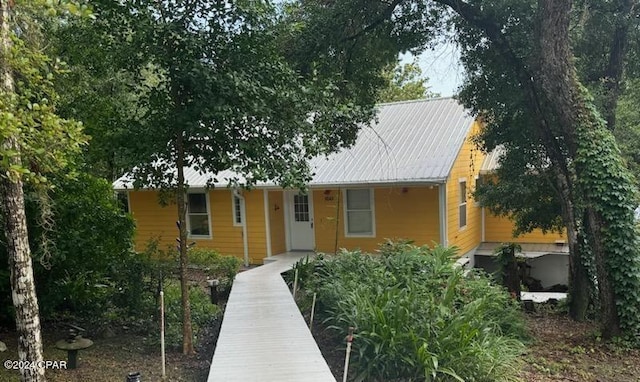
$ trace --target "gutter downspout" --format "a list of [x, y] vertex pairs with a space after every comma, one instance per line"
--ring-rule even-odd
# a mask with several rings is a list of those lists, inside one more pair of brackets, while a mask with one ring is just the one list
[[481, 241], [484, 242], [486, 241], [486, 236], [485, 217], [485, 207], [481, 207], [481, 216], [482, 220], [481, 229]]
[[447, 213], [446, 186], [446, 182], [438, 185], [439, 197], [439, 214], [440, 236], [440, 244], [445, 247], [448, 246]]
[[233, 188], [233, 193], [240, 201], [240, 205], [242, 224], [241, 223], [242, 229], [243, 238], [244, 256], [244, 262], [245, 268], [249, 266], [248, 238], [247, 231], [246, 211], [246, 207], [245, 199], [241, 192], [237, 188]]
[[270, 219], [269, 212], [270, 214], [269, 203], [268, 190], [263, 188], [263, 197], [265, 224], [266, 248], [267, 258], [272, 258], [272, 251]]

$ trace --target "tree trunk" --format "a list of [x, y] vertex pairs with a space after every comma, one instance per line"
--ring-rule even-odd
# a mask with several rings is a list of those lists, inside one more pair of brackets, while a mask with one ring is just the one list
[[616, 18], [616, 26], [612, 38], [611, 49], [607, 66], [602, 80], [605, 90], [605, 95], [602, 112], [603, 116], [607, 122], [607, 128], [611, 131], [615, 131], [616, 117], [616, 111], [620, 92], [620, 88], [624, 67], [624, 59], [627, 51], [629, 30], [632, 17], [632, 13], [634, 1], [630, 0], [621, 0], [619, 6], [620, 6], [619, 13]]
[[[0, 175], [0, 197], [3, 214], [12, 292], [12, 297], [16, 318], [16, 325], [18, 336], [18, 357], [20, 361], [27, 361], [37, 365], [43, 361], [42, 345], [38, 306], [28, 236], [24, 202], [23, 184], [19, 176], [12, 180], [8, 173]], [[0, 67], [2, 74], [2, 93], [9, 94], [14, 92], [13, 78], [9, 64], [6, 59], [6, 52], [11, 48], [10, 35], [11, 2], [6, 0], [0, 0], [0, 25], [3, 55]], [[40, 367], [20, 369], [21, 381], [37, 382], [45, 381], [45, 369]], [[20, 148], [16, 137], [8, 137], [1, 143], [4, 150], [19, 152]], [[9, 164], [20, 167], [21, 163], [19, 155], [9, 159]]]
[[501, 252], [502, 262], [503, 284], [507, 289], [513, 298], [520, 301], [521, 291], [521, 282], [520, 273], [517, 260], [515, 256], [515, 252], [516, 246], [512, 244], [502, 247]]
[[566, 178], [566, 176], [558, 171], [556, 178], [556, 182], [560, 191], [561, 197], [562, 218], [565, 223], [567, 239], [569, 250], [569, 314], [574, 320], [581, 321], [586, 320], [587, 309], [591, 301], [591, 291], [593, 286], [589, 279], [587, 270], [583, 264], [583, 259], [585, 249], [582, 243], [584, 239], [583, 235], [579, 233], [580, 227], [576, 217], [577, 212], [572, 201], [572, 194], [569, 183]]
[[185, 199], [186, 192], [185, 188], [184, 169], [184, 149], [182, 132], [179, 132], [176, 142], [177, 189], [178, 224], [179, 230], [179, 245], [181, 298], [183, 317], [183, 354], [193, 354], [194, 352], [190, 305], [189, 296], [189, 284], [187, 276], [188, 259], [186, 215], [186, 211], [187, 207]]
[[[613, 282], [615, 278], [613, 264], [630, 266], [634, 261], [634, 253], [616, 252], [611, 245], [621, 245], [620, 238], [626, 240], [635, 236], [634, 232], [614, 232], [614, 220], [626, 221], [630, 212], [625, 210], [633, 191], [616, 149], [608, 146], [616, 144], [589, 100], [577, 78], [569, 45], [569, 21], [570, 1], [540, 0], [540, 43], [541, 47], [539, 76], [542, 89], [554, 114], [563, 127], [563, 137], [568, 143], [569, 157], [575, 170], [575, 179], [571, 180], [576, 191], [573, 196], [584, 207], [584, 234], [592, 251], [595, 262], [600, 308], [601, 327], [605, 338], [619, 335], [621, 331], [617, 300], [623, 305], [623, 295], [616, 295]], [[624, 280], [618, 275], [619, 281], [633, 285], [637, 276], [631, 275]], [[631, 224], [618, 226], [617, 230], [634, 230]], [[617, 188], [628, 191], [617, 192]], [[612, 211], [620, 211], [617, 215]]]

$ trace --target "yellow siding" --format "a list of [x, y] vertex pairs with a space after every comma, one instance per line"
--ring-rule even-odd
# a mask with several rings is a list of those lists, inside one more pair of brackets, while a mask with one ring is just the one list
[[271, 191], [268, 193], [269, 205], [269, 212], [270, 224], [271, 238], [272, 254], [275, 255], [286, 251], [286, 242], [285, 225], [284, 210], [283, 191]]
[[565, 236], [555, 232], [549, 232], [545, 235], [538, 229], [518, 237], [513, 237], [514, 224], [508, 217], [499, 217], [492, 214], [487, 210], [485, 213], [485, 241], [490, 242], [505, 242], [528, 243], [554, 243], [557, 241], [565, 241]]
[[266, 251], [266, 233], [264, 211], [264, 198], [262, 190], [257, 190], [253, 192], [244, 192], [246, 210], [248, 237], [248, 242], [250, 262], [253, 264], [262, 264], [263, 259], [267, 256]]
[[158, 201], [158, 193], [154, 191], [131, 191], [129, 194], [129, 203], [131, 208], [131, 212], [136, 222], [135, 248], [139, 251], [145, 250], [150, 240], [159, 239], [159, 249], [164, 250], [175, 247], [175, 239], [178, 235], [178, 231], [175, 223], [177, 220], [177, 207], [175, 203], [161, 207]]
[[[137, 223], [136, 250], [143, 250], [150, 239], [155, 238], [159, 239], [159, 249], [175, 248], [175, 239], [178, 233], [175, 224], [177, 217], [177, 208], [175, 203], [165, 207], [161, 206], [158, 202], [158, 193], [154, 191], [131, 191], [129, 197], [132, 214]], [[232, 191], [227, 189], [209, 191], [209, 210], [211, 217], [212, 239], [194, 239], [198, 248], [210, 248], [226, 254], [244, 258], [244, 250], [242, 236], [242, 227], [233, 225]], [[259, 264], [266, 255], [266, 247], [265, 224], [262, 191], [245, 192], [250, 262]]]
[[[404, 193], [402, 186], [393, 188], [374, 188], [375, 224], [376, 237], [370, 238], [352, 238], [344, 236], [344, 222], [342, 194], [342, 190], [331, 189], [329, 194], [325, 194], [325, 190], [315, 190], [313, 194], [316, 250], [323, 252], [334, 252], [335, 248], [360, 249], [364, 251], [373, 251], [386, 238], [392, 239], [403, 238], [413, 240], [418, 244], [431, 244], [439, 239], [438, 202], [438, 187], [408, 187]], [[337, 243], [336, 240], [336, 227], [337, 229]]]
[[[481, 241], [481, 210], [474, 202], [472, 195], [475, 188], [475, 178], [478, 174], [484, 157], [481, 151], [477, 150], [470, 139], [479, 131], [480, 127], [479, 123], [475, 122], [462, 147], [454, 163], [446, 185], [447, 215], [447, 224], [448, 246], [456, 246], [460, 249], [459, 254], [461, 255], [466, 253], [479, 245]], [[461, 179], [466, 179], [467, 201], [467, 217], [466, 226], [461, 229], [460, 224], [459, 208], [461, 198], [459, 184]]]

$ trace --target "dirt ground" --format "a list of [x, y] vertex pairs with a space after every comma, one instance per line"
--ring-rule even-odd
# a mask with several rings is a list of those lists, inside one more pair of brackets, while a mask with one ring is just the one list
[[[576, 323], [561, 315], [545, 313], [527, 315], [527, 322], [534, 340], [527, 348], [527, 353], [522, 355], [523, 367], [519, 376], [523, 382], [640, 382], [640, 350], [624, 350], [619, 346], [601, 343], [597, 335], [597, 327], [592, 323]], [[77, 370], [48, 370], [47, 377], [50, 382], [101, 382], [124, 381], [128, 372], [141, 371], [143, 382], [162, 381], [159, 349], [144, 346], [144, 338], [126, 330], [113, 337], [94, 340], [94, 346], [79, 353]], [[177, 352], [168, 352], [166, 365], [167, 377], [164, 381], [181, 382], [193, 382], [206, 381], [220, 322], [216, 322], [209, 327], [195, 355], [185, 356]], [[337, 380], [342, 380], [345, 344], [316, 322], [313, 333]], [[53, 347], [56, 340], [64, 337], [64, 333], [53, 328], [45, 328], [45, 360], [66, 360], [66, 353]], [[8, 350], [2, 353], [3, 360], [17, 359], [16, 351], [17, 341], [13, 332], [0, 330], [0, 339], [7, 344]], [[18, 372], [0, 368], [0, 381], [5, 382], [19, 381]]]
[[[148, 347], [144, 343], [144, 337], [124, 331], [111, 338], [99, 339], [93, 339], [94, 345], [89, 348], [78, 353], [77, 368], [73, 370], [59, 370], [51, 369], [46, 371], [48, 382], [102, 382], [125, 381], [128, 373], [133, 372], [140, 372], [144, 382], [163, 381], [161, 371], [161, 359], [160, 350]], [[214, 345], [212, 341], [217, 337], [219, 322], [214, 322], [207, 330], [207, 334], [198, 348], [196, 354], [187, 356], [175, 351], [168, 351], [166, 357], [166, 373], [167, 377], [164, 381], [181, 382], [206, 381], [213, 352]], [[44, 343], [44, 359], [50, 361], [67, 361], [67, 352], [55, 348], [54, 343], [65, 335], [63, 332], [45, 328]], [[0, 337], [9, 349], [1, 354], [3, 360], [17, 360], [17, 340], [15, 332], [0, 332]], [[0, 371], [0, 381], [5, 382], [19, 381], [18, 371], [8, 370], [3, 367]]]
[[527, 317], [528, 325], [536, 341], [528, 347], [528, 353], [522, 356], [525, 363], [520, 377], [525, 381], [538, 382], [565, 381], [614, 382], [640, 382], [640, 350], [624, 350], [619, 346], [611, 344], [604, 344], [599, 340], [597, 326], [592, 323], [577, 323], [565, 316], [557, 315], [535, 315]]

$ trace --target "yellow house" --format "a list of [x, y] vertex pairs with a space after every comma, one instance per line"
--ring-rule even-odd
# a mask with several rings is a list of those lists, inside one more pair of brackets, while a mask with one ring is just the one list
[[[288, 251], [307, 251], [334, 252], [341, 248], [373, 251], [384, 239], [405, 238], [420, 244], [440, 243], [459, 247], [461, 256], [468, 258], [471, 265], [477, 250], [502, 242], [518, 241], [553, 244], [561, 238], [535, 234], [517, 239], [512, 239], [512, 227], [509, 219], [492, 217], [472, 199], [472, 195], [486, 156], [474, 147], [471, 138], [480, 130], [480, 124], [453, 98], [436, 99], [380, 104], [377, 122], [361, 130], [354, 146], [326, 157], [316, 158], [309, 163], [314, 174], [307, 193], [283, 189], [274, 184], [262, 183], [250, 191], [229, 188], [226, 181], [235, 175], [229, 172], [215, 174], [219, 182], [214, 189], [206, 189], [210, 176], [186, 167], [185, 176], [189, 185], [187, 221], [191, 239], [201, 248], [211, 248], [243, 258], [246, 263], [262, 263], [266, 258]], [[151, 238], [159, 239], [162, 245], [175, 245], [177, 209], [175, 205], [159, 206], [157, 192], [152, 190], [132, 190], [127, 187], [127, 180], [124, 176], [113, 184], [116, 191], [127, 193], [129, 209], [137, 223], [136, 247], [141, 250]]]

